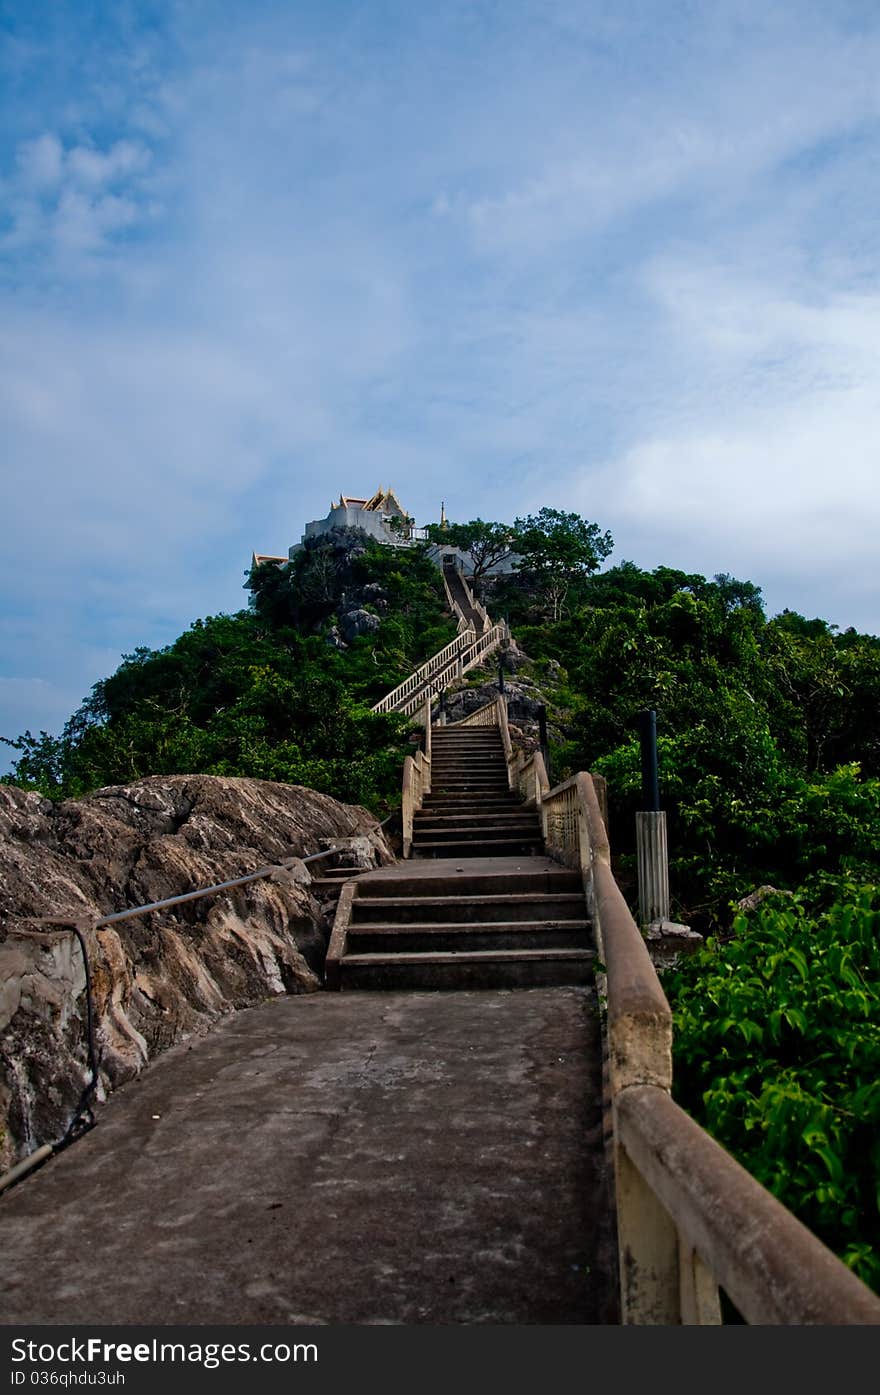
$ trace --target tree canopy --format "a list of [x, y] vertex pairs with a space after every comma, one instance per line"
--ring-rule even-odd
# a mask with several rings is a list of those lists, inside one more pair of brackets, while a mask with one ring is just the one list
[[514, 520], [515, 549], [519, 557], [518, 570], [527, 574], [535, 589], [547, 597], [552, 620], [558, 620], [573, 581], [597, 570], [613, 548], [613, 539], [610, 532], [602, 532], [598, 524], [588, 521], [577, 514], [544, 507], [536, 514]]
[[469, 554], [473, 564], [473, 580], [478, 583], [496, 566], [510, 557], [513, 553], [516, 541], [514, 531], [509, 524], [490, 522], [477, 518], [466, 523], [432, 524], [426, 528], [429, 539], [434, 543], [447, 545]]

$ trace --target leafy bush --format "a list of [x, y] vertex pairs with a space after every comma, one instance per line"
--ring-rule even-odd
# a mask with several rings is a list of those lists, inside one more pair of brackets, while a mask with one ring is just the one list
[[736, 916], [730, 941], [712, 940], [663, 979], [674, 1010], [674, 1095], [694, 1117], [866, 1282], [880, 1289], [880, 887], [824, 879], [793, 897], [768, 899], [751, 915]]

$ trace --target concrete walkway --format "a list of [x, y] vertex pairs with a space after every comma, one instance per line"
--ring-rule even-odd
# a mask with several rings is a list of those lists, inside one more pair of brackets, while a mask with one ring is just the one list
[[281, 998], [227, 1018], [211, 1035], [173, 1048], [100, 1109], [98, 1127], [0, 1199], [0, 1309], [4, 1324], [605, 1324], [617, 1321], [613, 1250], [602, 1160], [598, 1036], [592, 988], [568, 987], [534, 990], [328, 994]]

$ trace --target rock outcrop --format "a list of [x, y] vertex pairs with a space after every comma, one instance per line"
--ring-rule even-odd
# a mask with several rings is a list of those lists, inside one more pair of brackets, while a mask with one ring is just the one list
[[100, 1081], [96, 1098], [137, 1073], [155, 1054], [190, 1035], [204, 1033], [219, 1016], [276, 994], [314, 991], [321, 986], [328, 929], [319, 902], [310, 894], [308, 869], [296, 859], [270, 877], [167, 909], [93, 928], [97, 919], [342, 844], [342, 865], [363, 866], [392, 860], [373, 815], [306, 788], [256, 780], [197, 776], [156, 776], [55, 805], [35, 794], [0, 786], [0, 1169], [64, 1133], [90, 1074], [87, 1068], [85, 975], [79, 942], [68, 928], [47, 933], [42, 917], [83, 919], [91, 969]]
[[[538, 748], [540, 731], [539, 716], [543, 707], [547, 719], [549, 742], [560, 745], [568, 739], [569, 732], [560, 720], [560, 714], [539, 681], [522, 671], [533, 663], [527, 654], [512, 641], [498, 656], [498, 665], [505, 673], [504, 684], [509, 720], [518, 747], [528, 752]], [[475, 683], [473, 672], [463, 684], [451, 686], [446, 695], [446, 709], [449, 722], [457, 722], [495, 699], [501, 691], [498, 676]], [[554, 672], [548, 674], [552, 682], [558, 682], [559, 664], [553, 664]]]

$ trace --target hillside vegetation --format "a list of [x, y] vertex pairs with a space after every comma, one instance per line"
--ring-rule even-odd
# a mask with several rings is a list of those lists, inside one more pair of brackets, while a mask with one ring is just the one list
[[381, 809], [399, 788], [401, 763], [407, 747], [406, 722], [396, 716], [373, 714], [369, 708], [424, 658], [455, 636], [437, 570], [419, 550], [385, 548], [358, 535], [344, 534], [303, 550], [287, 570], [265, 562], [249, 579], [252, 600], [248, 609], [198, 620], [172, 644], [159, 650], [136, 648], [110, 677], [98, 683], [59, 736], [26, 734], [9, 742], [20, 753], [9, 781], [56, 799], [79, 796], [101, 787], [155, 774], [202, 774], [244, 776], [306, 785], [340, 799]]

